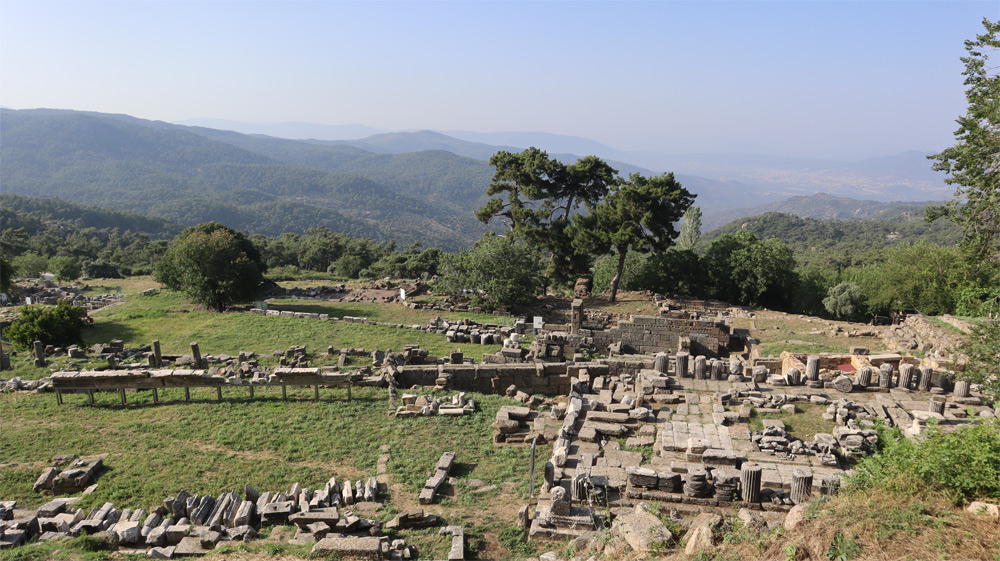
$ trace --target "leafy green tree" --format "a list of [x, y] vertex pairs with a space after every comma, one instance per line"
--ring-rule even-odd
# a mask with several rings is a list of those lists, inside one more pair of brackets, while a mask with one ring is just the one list
[[51, 272], [56, 275], [56, 278], [61, 281], [72, 281], [78, 279], [82, 274], [81, 266], [78, 260], [72, 257], [64, 256], [57, 256], [51, 258], [48, 263], [48, 267]]
[[844, 282], [830, 288], [827, 298], [823, 299], [823, 304], [828, 313], [834, 317], [843, 320], [856, 320], [861, 316], [863, 307], [863, 294], [860, 286], [854, 283]]
[[333, 272], [339, 276], [352, 279], [358, 278], [359, 274], [365, 267], [364, 262], [361, 256], [354, 254], [348, 254], [341, 257], [330, 267], [333, 267]]
[[86, 276], [93, 278], [124, 278], [121, 273], [118, 267], [111, 263], [99, 259], [86, 264], [84, 268]]
[[983, 385], [983, 393], [994, 402], [1000, 401], [1000, 320], [987, 320], [975, 327], [959, 348], [959, 352], [968, 358], [964, 372], [960, 374], [960, 378]]
[[489, 163], [496, 169], [493, 180], [486, 193], [491, 199], [476, 212], [477, 219], [486, 224], [495, 219], [501, 219], [509, 235], [515, 238], [525, 237], [533, 230], [539, 227], [546, 214], [551, 214], [552, 208], [540, 208], [543, 202], [564, 191], [568, 178], [566, 166], [557, 160], [551, 159], [545, 151], [532, 147], [517, 154], [501, 150], [492, 156]]
[[682, 187], [672, 173], [647, 178], [637, 173], [632, 173], [627, 181], [618, 182], [606, 196], [592, 208], [589, 214], [575, 216], [576, 236], [573, 243], [582, 251], [599, 254], [609, 253], [612, 249], [617, 253], [618, 261], [610, 287], [609, 302], [615, 302], [628, 254], [632, 251], [643, 253], [667, 251], [679, 233], [673, 227], [694, 200], [695, 196]]
[[884, 313], [894, 310], [907, 310], [914, 309], [929, 315], [936, 315], [953, 312], [955, 305], [955, 288], [960, 280], [961, 272], [960, 256], [955, 249], [934, 246], [922, 243], [893, 248], [886, 252], [884, 262], [864, 268], [861, 274], [860, 284], [869, 308], [874, 312]]
[[[992, 22], [984, 18], [985, 33], [965, 42], [966, 56], [961, 59], [965, 66], [964, 73], [968, 107], [965, 115], [958, 118], [959, 127], [955, 134], [957, 144], [930, 158], [938, 160], [933, 169], [951, 174], [945, 182], [957, 186], [954, 198], [944, 206], [932, 209], [928, 217], [948, 216], [962, 227], [965, 243], [973, 253], [976, 260], [995, 262], [1000, 260], [1000, 167], [997, 163], [1000, 159], [1000, 68], [991, 55], [995, 56], [1000, 48], [1000, 21]], [[1000, 282], [995, 287], [1000, 298]]]
[[28, 251], [18, 256], [13, 259], [13, 264], [14, 268], [21, 277], [26, 278], [37, 278], [45, 271], [48, 265], [48, 259], [33, 252]]
[[510, 309], [531, 304], [544, 286], [542, 265], [536, 251], [522, 241], [510, 241], [488, 232], [474, 247], [459, 253], [447, 255], [441, 265], [439, 278], [434, 287], [435, 292], [450, 294], [467, 294], [474, 305], [490, 310], [505, 308]]
[[709, 288], [706, 276], [703, 272], [702, 260], [694, 251], [672, 248], [665, 252], [651, 254], [646, 261], [643, 273], [639, 275], [641, 282], [641, 288], [661, 294], [668, 294], [699, 298], [705, 298], [709, 292]]
[[0, 254], [0, 293], [4, 293], [9, 294], [14, 285], [13, 280], [16, 274], [16, 270], [12, 263], [4, 256]]
[[506, 226], [509, 240], [521, 239], [550, 255], [550, 261], [545, 274], [557, 284], [565, 283], [588, 270], [591, 259], [588, 253], [580, 251], [573, 243], [572, 214], [583, 206], [590, 209], [604, 196], [616, 181], [617, 170], [595, 156], [587, 156], [568, 166], [548, 156], [546, 152], [533, 147], [518, 153], [500, 151], [491, 158], [490, 164], [497, 168], [487, 194], [491, 199], [476, 212], [477, 219], [487, 224], [497, 218]]
[[[646, 277], [651, 271], [647, 264], [649, 258], [648, 254], [630, 252], [626, 258], [619, 285], [619, 289], [629, 291], [649, 289], [650, 283]], [[593, 278], [592, 292], [597, 293], [608, 291], [617, 271], [619, 256], [614, 252], [597, 259], [592, 270]]]
[[222, 312], [230, 303], [250, 301], [255, 298], [266, 267], [258, 251], [245, 235], [215, 222], [209, 222], [184, 230], [171, 244], [157, 266], [157, 280], [167, 287], [185, 292], [196, 302]]
[[701, 237], [702, 213], [699, 206], [691, 206], [685, 211], [677, 243], [677, 250], [694, 250]]
[[795, 262], [792, 251], [779, 240], [772, 238], [762, 241], [750, 232], [740, 231], [735, 234], [726, 234], [714, 241], [707, 250], [703, 260], [717, 298], [736, 304], [777, 308], [786, 307], [796, 283]]
[[[0, 237], [0, 251], [11, 256], [17, 255], [25, 251], [29, 245], [29, 237], [25, 227], [15, 227], [5, 226]], [[3, 224], [10, 224], [10, 220], [6, 215], [9, 213], [13, 215], [10, 218], [16, 218], [16, 212], [5, 209]]]
[[36, 340], [56, 346], [64, 346], [72, 344], [82, 344], [82, 335], [85, 323], [86, 312], [81, 308], [74, 306], [69, 301], [61, 301], [55, 306], [27, 306], [22, 309], [19, 319], [14, 322], [4, 330], [4, 334], [15, 347], [28, 350]]

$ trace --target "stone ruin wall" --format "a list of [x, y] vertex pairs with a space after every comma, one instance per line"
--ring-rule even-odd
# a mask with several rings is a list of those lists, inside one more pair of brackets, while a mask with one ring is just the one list
[[435, 386], [440, 378], [446, 378], [450, 389], [488, 394], [503, 394], [510, 385], [515, 385], [518, 389], [527, 393], [549, 396], [568, 395], [571, 385], [571, 378], [576, 377], [580, 371], [586, 369], [593, 375], [607, 375], [610, 369], [609, 364], [599, 363], [559, 363], [426, 365], [406, 366], [401, 367], [397, 379], [403, 387], [422, 386]]
[[[523, 329], [523, 333], [537, 336], [549, 333], [561, 332], [566, 334], [567, 349], [593, 346], [605, 352], [611, 344], [622, 343], [622, 351], [629, 354], [651, 355], [662, 352], [675, 353], [682, 350], [689, 351], [693, 356], [702, 355], [717, 358], [724, 354], [729, 345], [731, 330], [729, 325], [720, 320], [692, 319], [661, 316], [644, 316], [636, 315], [627, 320], [620, 320], [616, 326], [605, 328], [582, 322], [578, 325], [546, 323], [541, 331], [527, 327]], [[683, 340], [691, 348], [680, 348]]]
[[631, 320], [621, 320], [616, 327], [602, 330], [580, 329], [579, 334], [593, 338], [594, 345], [603, 349], [616, 342], [622, 342], [624, 351], [640, 354], [653, 354], [661, 352], [678, 352], [681, 338], [690, 338], [690, 354], [717, 357], [724, 352], [729, 343], [730, 328], [724, 321], [647, 316], [632, 316]]

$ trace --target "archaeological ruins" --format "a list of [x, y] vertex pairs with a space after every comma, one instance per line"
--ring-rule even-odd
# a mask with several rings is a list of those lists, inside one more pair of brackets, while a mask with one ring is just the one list
[[[513, 327], [439, 320], [423, 325], [396, 327], [441, 333], [457, 348], [447, 357], [435, 357], [414, 345], [397, 352], [329, 348], [324, 351], [339, 358], [339, 367], [311, 367], [305, 347], [288, 348], [275, 369], [261, 368], [253, 351], [233, 356], [209, 356], [194, 342], [188, 355], [163, 355], [157, 340], [146, 347], [126, 350], [120, 340], [88, 348], [48, 349], [36, 344], [34, 360], [41, 365], [56, 352], [73, 357], [105, 357], [109, 367], [98, 371], [61, 371], [42, 381], [1, 380], [7, 391], [54, 392], [62, 407], [91, 407], [97, 392], [115, 392], [123, 404], [133, 392], [150, 392], [155, 404], [164, 388], [208, 388], [227, 398], [254, 399], [256, 388], [310, 387], [313, 399], [327, 399], [326, 389], [366, 386], [383, 387], [398, 423], [419, 415], [463, 416], [479, 414], [473, 393], [498, 394], [517, 400], [500, 408], [494, 421], [493, 445], [530, 447], [552, 443], [552, 453], [525, 466], [542, 488], [508, 516], [534, 540], [575, 543], [582, 552], [598, 530], [608, 528], [641, 553], [674, 538], [658, 513], [671, 513], [689, 529], [684, 549], [690, 554], [712, 546], [712, 531], [723, 513], [737, 511], [747, 525], [780, 526], [790, 511], [818, 496], [837, 493], [852, 459], [876, 452], [875, 421], [900, 428], [910, 437], [919, 435], [932, 420], [946, 429], [997, 413], [968, 382], [955, 380], [954, 363], [928, 355], [924, 360], [906, 353], [870, 353], [861, 347], [844, 354], [794, 354], [766, 358], [749, 333], [731, 329], [727, 311], [662, 309], [659, 314], [610, 319], [588, 314], [581, 300], [574, 300], [564, 324], [518, 321]], [[0, 501], [0, 547], [15, 547], [32, 539], [55, 540], [87, 533], [109, 537], [123, 551], [140, 551], [155, 559], [205, 554], [220, 543], [253, 539], [262, 526], [289, 524], [296, 530], [285, 537], [290, 543], [313, 544], [315, 554], [368, 559], [410, 559], [412, 552], [403, 539], [388, 540], [383, 531], [437, 526], [453, 540], [448, 560], [465, 559], [464, 529], [421, 510], [403, 512], [384, 525], [369, 515], [382, 499], [387, 460], [380, 458], [378, 473], [354, 481], [331, 478], [323, 487], [257, 490], [247, 486], [215, 496], [202, 489], [180, 489], [157, 505], [104, 505], [86, 510], [74, 506], [81, 498], [62, 495], [88, 492], [102, 462], [100, 457], [58, 457], [40, 476], [34, 488], [53, 498], [35, 511]], [[751, 417], [767, 413], [798, 414], [806, 407], [824, 407], [823, 419], [834, 429], [801, 440], [772, 418], [753, 428]], [[420, 505], [433, 504], [441, 487], [448, 484], [456, 452], [442, 455], [419, 495]], [[305, 321], [368, 322], [360, 318], [254, 309], [248, 313], [298, 317]], [[466, 355], [477, 344], [502, 344], [502, 349], [474, 361]], [[918, 325], [911, 321], [890, 336], [904, 337]], [[344, 363], [362, 356], [365, 366], [348, 371]], [[594, 350], [609, 358], [587, 359]]]

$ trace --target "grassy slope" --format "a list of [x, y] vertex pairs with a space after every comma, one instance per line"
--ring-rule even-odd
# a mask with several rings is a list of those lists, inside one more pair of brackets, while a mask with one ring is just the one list
[[[98, 394], [98, 407], [84, 407], [84, 396], [67, 396], [67, 405], [57, 407], [54, 394], [0, 394], [0, 418], [8, 420], [0, 434], [0, 498], [33, 507], [49, 500], [30, 488], [51, 457], [58, 454], [108, 454], [97, 491], [85, 499], [84, 506], [113, 502], [120, 508], [151, 507], [182, 489], [201, 494], [216, 494], [248, 484], [262, 490], [285, 490], [297, 481], [308, 487], [320, 487], [329, 477], [350, 478], [374, 476], [380, 445], [389, 445], [390, 498], [380, 518], [387, 519], [400, 511], [417, 507], [416, 496], [443, 451], [457, 451], [459, 460], [453, 474], [461, 480], [452, 494], [426, 510], [443, 515], [448, 523], [464, 525], [472, 547], [493, 559], [510, 557], [497, 538], [500, 531], [513, 525], [517, 505], [526, 495], [528, 449], [492, 445], [492, 422], [500, 405], [515, 402], [496, 396], [475, 396], [480, 412], [463, 418], [392, 419], [384, 390], [356, 389], [350, 403], [343, 391], [323, 389], [320, 402], [311, 401], [312, 390], [289, 390], [289, 402], [281, 401], [279, 389], [258, 389], [252, 402], [243, 390], [227, 389], [223, 403], [216, 403], [214, 389], [194, 389], [191, 402], [184, 402], [182, 390], [161, 390], [159, 406], [148, 393], [129, 394], [129, 405], [121, 408], [115, 394]], [[413, 342], [441, 356], [456, 347], [441, 335], [408, 329], [306, 319], [211, 313], [197, 310], [183, 295], [166, 290], [145, 298], [136, 293], [156, 285], [147, 278], [91, 282], [91, 294], [109, 293], [120, 285], [129, 299], [95, 314], [95, 327], [85, 330], [86, 345], [121, 338], [131, 347], [159, 339], [164, 353], [189, 353], [189, 342], [198, 341], [204, 354], [234, 354], [242, 350], [266, 353], [300, 343], [319, 353], [313, 363], [333, 363], [334, 359], [324, 357], [326, 346], [400, 349]], [[291, 300], [280, 302], [275, 308], [309, 307], [339, 317], [351, 315], [407, 324], [427, 322], [439, 313], [389, 305]], [[436, 529], [402, 535], [417, 545], [423, 558], [444, 557], [451, 541], [436, 535]], [[55, 554], [54, 546], [43, 544], [17, 550], [22, 558], [85, 558], [78, 544]], [[449, 318], [511, 323], [512, 319], [486, 315], [439, 314]], [[463, 483], [466, 478], [479, 479], [497, 488], [476, 494]], [[51, 368], [39, 369], [21, 366], [16, 373], [25, 378], [44, 377]], [[466, 345], [466, 353], [495, 352], [499, 346]], [[252, 545], [251, 551], [274, 550], [277, 546]], [[63, 357], [49, 367], [58, 368], [69, 361]], [[302, 553], [292, 547], [283, 547], [288, 554]], [[540, 459], [551, 453], [542, 447]]]

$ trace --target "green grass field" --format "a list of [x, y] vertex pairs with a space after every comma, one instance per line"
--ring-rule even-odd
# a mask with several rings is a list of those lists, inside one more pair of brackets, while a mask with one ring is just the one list
[[[299, 318], [267, 316], [238, 312], [220, 314], [203, 310], [193, 305], [183, 294], [166, 290], [152, 296], [131, 296], [119, 304], [93, 313], [95, 325], [84, 330], [84, 343], [88, 346], [121, 338], [127, 347], [151, 344], [158, 339], [165, 354], [189, 354], [191, 342], [197, 341], [203, 354], [237, 354], [243, 350], [265, 356], [294, 345], [305, 345], [308, 351], [315, 354], [315, 364], [336, 364], [336, 358], [324, 358], [327, 347], [402, 350], [407, 344], [418, 344], [436, 356], [445, 356], [457, 348], [478, 359], [482, 353], [498, 352], [500, 345], [451, 344], [443, 335], [408, 328]], [[381, 304], [337, 303], [295, 300], [278, 300], [273, 309], [329, 313], [331, 317], [362, 316], [378, 321], [408, 325], [430, 321], [437, 313], [398, 306]], [[51, 370], [28, 368], [19, 369], [18, 375], [28, 379], [44, 376]], [[487, 319], [513, 321], [510, 317], [480, 316], [471, 319]], [[57, 358], [53, 362], [60, 364], [68, 361]]]
[[[192, 390], [192, 402], [184, 402], [182, 390], [161, 390], [161, 403], [155, 406], [148, 391], [129, 395], [129, 406], [119, 406], [116, 393], [99, 394], [97, 406], [86, 406], [84, 395], [66, 396], [66, 405], [57, 406], [54, 394], [7, 394], [0, 396], [0, 416], [11, 421], [0, 433], [0, 497], [32, 508], [50, 499], [31, 490], [33, 483], [52, 456], [60, 454], [107, 454], [96, 492], [82, 500], [83, 508], [111, 501], [119, 508], [151, 508], [183, 489], [200, 494], [217, 494], [249, 484], [260, 490], [284, 491], [296, 482], [315, 489], [332, 477], [352, 479], [374, 476], [381, 446], [388, 445], [391, 484], [386, 507], [378, 517], [387, 520], [397, 513], [416, 506], [416, 497], [443, 451], [456, 451], [457, 462], [452, 474], [462, 481], [473, 478], [498, 487], [493, 492], [475, 493], [458, 484], [458, 494], [426, 509], [443, 514], [449, 524], [458, 524], [491, 539], [505, 526], [512, 525], [517, 503], [527, 496], [528, 448], [494, 446], [491, 441], [492, 423], [499, 406], [516, 402], [497, 396], [475, 395], [480, 410], [471, 416], [398, 419], [387, 415], [389, 408], [385, 389], [355, 388], [352, 401], [347, 401], [345, 390], [322, 389], [320, 402], [311, 400], [312, 390], [289, 391], [289, 401], [282, 401], [279, 390], [258, 390], [255, 401], [235, 389], [226, 390], [224, 402], [216, 403], [214, 389]], [[440, 559], [448, 544], [429, 533], [422, 545]], [[498, 515], [482, 516], [482, 512], [503, 506]], [[551, 451], [543, 446], [538, 456], [545, 459]]]
[[[389, 497], [377, 517], [386, 521], [399, 512], [417, 507], [417, 494], [443, 451], [456, 451], [458, 484], [427, 510], [465, 527], [471, 549], [488, 558], [511, 558], [497, 537], [513, 525], [517, 507], [527, 496], [528, 448], [493, 446], [492, 423], [499, 406], [516, 402], [497, 396], [475, 395], [480, 410], [474, 416], [398, 419], [387, 414], [391, 409], [384, 389], [355, 388], [352, 402], [346, 400], [346, 390], [321, 389], [321, 401], [312, 401], [312, 389], [289, 389], [289, 401], [281, 400], [281, 390], [258, 388], [252, 402], [245, 389], [225, 388], [223, 402], [217, 403], [214, 389], [192, 389], [192, 401], [184, 402], [181, 389], [160, 390], [160, 404], [153, 404], [151, 392], [129, 393], [127, 406], [121, 406], [116, 393], [97, 394], [97, 406], [87, 406], [84, 395], [65, 395], [66, 404], [58, 407], [54, 394], [0, 394], [0, 500], [16, 500], [24, 507], [36, 507], [51, 498], [33, 492], [31, 486], [53, 455], [63, 454], [107, 454], [96, 492], [84, 499], [83, 508], [111, 501], [119, 508], [150, 508], [183, 489], [194, 494], [217, 494], [249, 484], [261, 490], [284, 491], [296, 482], [311, 488], [322, 486], [331, 476], [350, 479], [374, 476], [381, 445], [389, 446]], [[83, 333], [86, 346], [121, 338], [129, 348], [159, 340], [164, 354], [189, 354], [191, 341], [198, 341], [203, 354], [236, 354], [241, 351], [257, 351], [266, 366], [275, 363], [270, 352], [304, 344], [312, 354], [312, 364], [335, 364], [337, 358], [325, 356], [327, 346], [402, 350], [406, 344], [418, 344], [439, 357], [457, 348], [474, 357], [501, 347], [448, 343], [444, 336], [406, 328], [237, 313], [214, 313], [197, 308], [184, 295], [164, 289], [154, 296], [139, 296], [138, 292], [157, 285], [148, 278], [91, 282], [89, 294], [113, 293], [120, 284], [127, 297], [123, 302], [92, 314], [96, 324]], [[440, 313], [384, 304], [289, 300], [276, 300], [271, 308], [364, 317], [381, 322], [425, 324]], [[66, 545], [38, 544], [3, 553], [21, 559], [105, 559], [109, 552], [87, 552], [87, 543], [75, 541]], [[400, 535], [418, 547], [420, 558], [443, 558], [451, 542], [433, 529]], [[75, 361], [82, 367], [103, 365], [101, 360], [81, 363], [61, 356], [44, 368], [31, 367], [23, 351], [13, 358], [17, 375], [27, 379], [40, 378]], [[243, 548], [252, 552], [301, 556], [309, 549], [258, 543]], [[439, 314], [449, 318], [511, 324], [514, 318], [479, 314]], [[481, 479], [488, 490], [476, 492], [464, 483], [468, 479]], [[542, 446], [538, 458], [546, 458], [552, 451]]]

